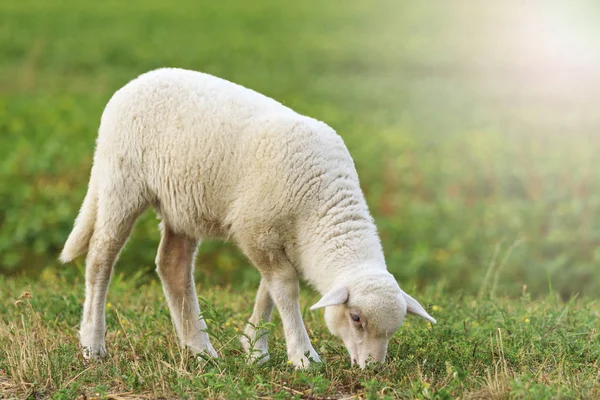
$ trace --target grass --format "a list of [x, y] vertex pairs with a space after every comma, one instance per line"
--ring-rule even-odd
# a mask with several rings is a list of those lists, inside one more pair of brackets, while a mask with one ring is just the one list
[[420, 297], [439, 323], [435, 326], [412, 317], [391, 340], [387, 362], [383, 368], [362, 370], [351, 366], [343, 344], [328, 333], [320, 313], [309, 313], [308, 307], [317, 297], [307, 291], [301, 300], [310, 337], [325, 362], [306, 371], [296, 371], [287, 363], [282, 330], [278, 319], [268, 326], [273, 335], [270, 341], [271, 358], [264, 366], [249, 365], [238, 341], [238, 336], [251, 312], [252, 288], [220, 287], [199, 288], [204, 314], [208, 321], [213, 344], [223, 358], [216, 360], [196, 360], [180, 349], [159, 284], [153, 282], [141, 285], [133, 279], [117, 275], [111, 284], [108, 302], [106, 338], [109, 356], [101, 362], [85, 363], [78, 348], [77, 334], [83, 285], [60, 276], [47, 274], [41, 282], [2, 280], [0, 332], [0, 390], [6, 398], [109, 398], [116, 399], [139, 398], [455, 398], [598, 398], [600, 394], [600, 306], [596, 300], [577, 298], [564, 303], [555, 294], [533, 300], [523, 287], [521, 299], [490, 298], [488, 291], [479, 297], [451, 294], [432, 287]]
[[[482, 2], [467, 0], [449, 2], [309, 0], [292, 4], [274, 0], [213, 2], [190, 0], [77, 1], [7, 0], [0, 2], [0, 378], [0, 398], [146, 397], [363, 397], [598, 398], [598, 388], [600, 261], [600, 145], [597, 106], [600, 102], [600, 31], [594, 20], [600, 10], [595, 2]], [[340, 133], [353, 156], [367, 200], [381, 235], [388, 267], [407, 291], [416, 294], [441, 323], [433, 327], [414, 319], [393, 338], [387, 366], [381, 371], [351, 369], [341, 343], [329, 336], [318, 313], [304, 313], [325, 364], [300, 373], [287, 366], [280, 328], [274, 328], [271, 362], [264, 366], [247, 366], [235, 336], [248, 316], [259, 276], [232, 245], [205, 241], [199, 252], [196, 277], [223, 360], [196, 362], [178, 349], [163, 299], [152, 272], [159, 235], [153, 213], [144, 214], [122, 255], [111, 290], [107, 340], [111, 352], [107, 361], [88, 365], [80, 358], [76, 334], [83, 294], [82, 267], [60, 266], [56, 260], [85, 193], [100, 114], [111, 95], [133, 77], [164, 65], [205, 71], [258, 90], [305, 114], [324, 120]], [[316, 298], [307, 290], [303, 305]]]

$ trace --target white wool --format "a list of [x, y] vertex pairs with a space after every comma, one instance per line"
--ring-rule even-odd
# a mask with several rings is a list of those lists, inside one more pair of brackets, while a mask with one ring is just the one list
[[[217, 356], [206, 334], [200, 331], [206, 326], [199, 313], [192, 275], [194, 251], [201, 240], [214, 237], [227, 238], [236, 242], [263, 275], [263, 281], [243, 344], [253, 358], [267, 355], [266, 339], [259, 342], [253, 325], [269, 319], [274, 304], [282, 316], [290, 360], [298, 367], [307, 366], [309, 361], [303, 354], [308, 351], [313, 360], [319, 361], [305, 331], [297, 300], [298, 274], [324, 295], [339, 286], [348, 286], [363, 276], [377, 276], [385, 282], [389, 279], [378, 235], [361, 190], [353, 161], [341, 138], [327, 124], [302, 115], [259, 93], [211, 75], [179, 69], [159, 69], [142, 75], [117, 91], [107, 105], [102, 116], [88, 193], [60, 259], [66, 263], [89, 249], [86, 274], [86, 299], [81, 331], [82, 343], [92, 355], [104, 353], [104, 303], [111, 269], [138, 215], [151, 205], [162, 218], [162, 239], [157, 260], [158, 270], [182, 345]], [[406, 301], [389, 302], [401, 324], [406, 312]], [[361, 301], [352, 297], [352, 287], [347, 287], [351, 301]], [[378, 301], [377, 296], [366, 296], [366, 301]], [[394, 289], [383, 296], [398, 296]], [[368, 284], [377, 289], [377, 279]]]

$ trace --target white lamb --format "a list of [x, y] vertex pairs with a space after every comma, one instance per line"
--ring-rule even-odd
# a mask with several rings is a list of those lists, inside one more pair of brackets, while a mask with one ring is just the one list
[[341, 336], [353, 362], [364, 368], [369, 358], [382, 363], [385, 359], [388, 342], [409, 312], [436, 323], [417, 301], [402, 291], [386, 267], [377, 231], [363, 196], [353, 161], [341, 138], [327, 124], [302, 115], [257, 92], [207, 74], [179, 69], [159, 69], [142, 75], [115, 93], [102, 114], [88, 192], [60, 258], [65, 263], [86, 252], [86, 295], [80, 332], [85, 357], [105, 356], [105, 301], [112, 268], [139, 215], [151, 205], [162, 219], [162, 237], [156, 259], [157, 269], [181, 344], [196, 354], [202, 352], [217, 358], [200, 311], [193, 278], [194, 255], [201, 239], [212, 237], [229, 238], [238, 245], [261, 273], [262, 278], [242, 343], [252, 360], [268, 358], [267, 337], [254, 328], [262, 321], [269, 321], [275, 304], [283, 322], [289, 360], [298, 368], [306, 368], [311, 361], [320, 361], [307, 335], [299, 305], [299, 276], [324, 295], [310, 310], [325, 307], [325, 320], [332, 334]]

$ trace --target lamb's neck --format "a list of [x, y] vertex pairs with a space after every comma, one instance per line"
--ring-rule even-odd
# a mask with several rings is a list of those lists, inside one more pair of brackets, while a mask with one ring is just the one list
[[369, 217], [364, 219], [348, 220], [324, 230], [313, 244], [313, 268], [310, 268], [311, 276], [306, 277], [321, 294], [326, 293], [335, 285], [362, 275], [387, 271], [380, 241], [375, 226]]

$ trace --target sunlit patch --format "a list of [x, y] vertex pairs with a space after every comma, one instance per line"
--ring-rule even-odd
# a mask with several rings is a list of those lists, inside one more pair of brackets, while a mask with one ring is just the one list
[[515, 65], [524, 79], [518, 81], [530, 85], [544, 85], [544, 89], [568, 95], [567, 90], [581, 89], [588, 87], [590, 91], [600, 68], [600, 30], [597, 24], [589, 17], [590, 13], [580, 2], [564, 2], [519, 2], [511, 12], [511, 24], [496, 33], [500, 46], [510, 50]]

